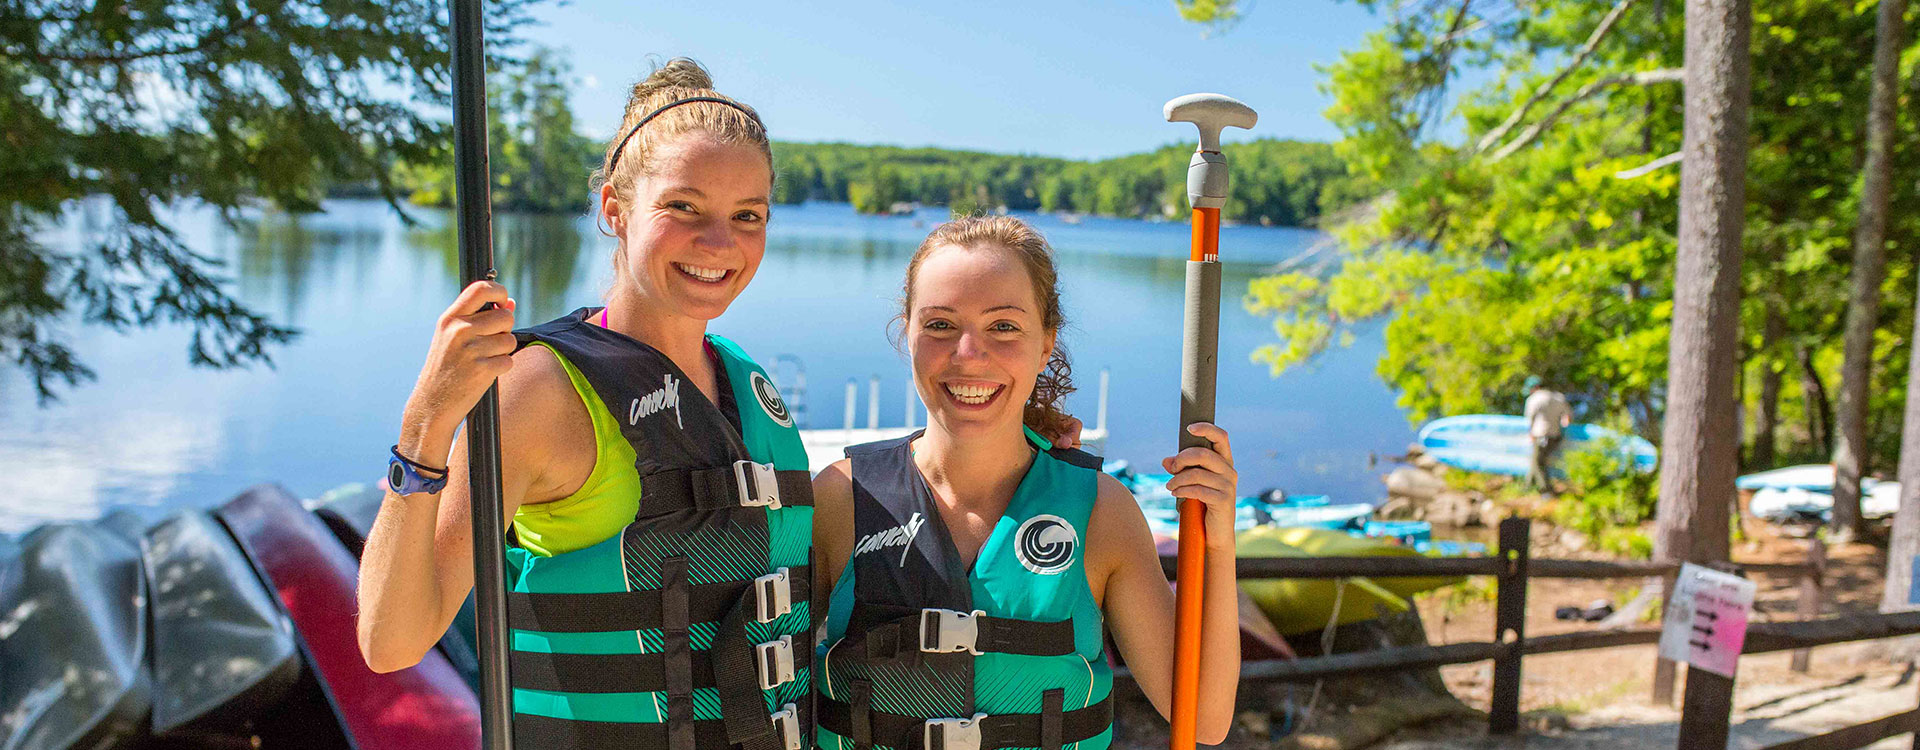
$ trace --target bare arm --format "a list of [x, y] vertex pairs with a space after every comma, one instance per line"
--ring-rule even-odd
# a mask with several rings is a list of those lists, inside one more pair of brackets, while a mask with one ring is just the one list
[[814, 503], [813, 532], [814, 551], [812, 616], [816, 627], [823, 627], [832, 586], [846, 566], [851, 552], [853, 532], [850, 460], [843, 459], [822, 470], [813, 480]]
[[[1143, 692], [1164, 717], [1170, 717], [1174, 664], [1175, 598], [1163, 572], [1150, 530], [1132, 495], [1117, 481], [1104, 476], [1089, 529], [1088, 566], [1113, 639]], [[1233, 486], [1235, 480], [1224, 432], [1208, 424], [1200, 434], [1213, 440], [1225, 454], [1191, 448], [1168, 461], [1176, 476], [1170, 485], [1177, 493], [1206, 501], [1207, 549], [1197, 731], [1198, 742], [1218, 745], [1230, 731], [1240, 670], [1237, 585], [1234, 575]]]
[[[460, 422], [497, 374], [501, 393], [501, 452], [503, 512], [508, 520], [528, 497], [547, 495], [541, 469], [547, 465], [548, 431], [568, 423], [564, 400], [555, 398], [553, 378], [565, 388], [565, 375], [550, 352], [534, 347], [511, 356], [511, 307], [458, 315], [463, 303], [492, 301], [487, 295], [464, 295], [443, 317], [428, 362], [409, 402], [399, 445], [403, 455], [430, 464], [445, 456], [449, 479], [441, 493], [400, 496], [389, 489], [368, 539], [360, 568], [358, 637], [363, 656], [374, 671], [393, 671], [415, 665], [447, 629], [473, 584], [467, 440], [458, 439]], [[585, 420], [584, 408], [575, 399], [573, 406]]]

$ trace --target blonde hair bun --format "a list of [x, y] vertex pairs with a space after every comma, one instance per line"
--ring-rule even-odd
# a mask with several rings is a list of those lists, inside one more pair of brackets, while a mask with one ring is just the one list
[[710, 72], [696, 61], [686, 57], [675, 57], [663, 64], [656, 64], [647, 78], [635, 84], [630, 92], [630, 101], [646, 102], [655, 94], [669, 88], [702, 89], [712, 89], [714, 84]]

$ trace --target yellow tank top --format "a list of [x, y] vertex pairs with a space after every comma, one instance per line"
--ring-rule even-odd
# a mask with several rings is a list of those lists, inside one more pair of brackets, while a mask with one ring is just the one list
[[596, 461], [590, 476], [577, 491], [557, 501], [521, 505], [514, 515], [513, 526], [520, 546], [537, 555], [548, 557], [589, 547], [619, 534], [636, 517], [642, 482], [633, 469], [638, 456], [622, 434], [617, 421], [585, 378], [559, 351], [547, 347], [560, 363], [591, 417], [596, 447]]

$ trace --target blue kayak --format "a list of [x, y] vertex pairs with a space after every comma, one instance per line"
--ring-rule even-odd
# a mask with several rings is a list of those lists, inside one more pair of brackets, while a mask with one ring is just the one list
[[[1462, 415], [1430, 421], [1419, 431], [1418, 442], [1424, 452], [1443, 464], [1468, 471], [1524, 477], [1528, 472], [1531, 442], [1525, 418], [1513, 415]], [[1652, 472], [1658, 465], [1658, 450], [1647, 440], [1593, 424], [1578, 423], [1567, 426], [1559, 452], [1562, 457], [1571, 452], [1594, 449], [1603, 444], [1611, 444], [1620, 461], [1641, 473]]]

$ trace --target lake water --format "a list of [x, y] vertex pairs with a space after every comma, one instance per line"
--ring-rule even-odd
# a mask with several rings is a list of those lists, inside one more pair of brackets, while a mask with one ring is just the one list
[[[202, 211], [179, 215], [175, 225], [192, 247], [228, 261], [235, 291], [248, 305], [302, 331], [296, 342], [273, 351], [274, 366], [221, 372], [187, 365], [187, 328], [167, 327], [120, 333], [73, 327], [73, 346], [100, 377], [42, 408], [18, 370], [0, 370], [0, 529], [14, 533], [46, 520], [94, 518], [117, 505], [154, 518], [177, 506], [212, 507], [255, 483], [276, 482], [303, 497], [382, 475], [404, 401], [419, 371], [436, 317], [459, 289], [451, 213], [414, 208], [414, 227], [377, 201], [332, 201], [316, 215], [251, 214], [235, 228]], [[804, 427], [840, 427], [847, 381], [857, 380], [859, 423], [865, 425], [868, 378], [880, 376], [880, 425], [903, 424], [908, 396], [907, 366], [886, 335], [907, 258], [945, 210], [932, 208], [910, 217], [860, 217], [845, 204], [776, 207], [764, 262], [755, 281], [711, 330], [735, 339], [787, 385], [805, 368]], [[1269, 320], [1247, 314], [1239, 302], [1250, 278], [1325, 238], [1318, 231], [1229, 226], [1222, 231], [1225, 300], [1221, 320], [1218, 421], [1232, 432], [1243, 494], [1278, 486], [1293, 494], [1330, 494], [1336, 501], [1379, 500], [1385, 493], [1369, 455], [1399, 453], [1415, 432], [1373, 370], [1382, 346], [1378, 329], [1363, 330], [1352, 348], [1329, 352], [1311, 366], [1274, 378], [1248, 354], [1273, 336]], [[1056, 246], [1070, 328], [1064, 334], [1082, 391], [1069, 398], [1069, 410], [1092, 424], [1100, 369], [1112, 372], [1107, 456], [1152, 466], [1173, 449], [1176, 431], [1186, 224], [1091, 218], [1071, 225], [1055, 217], [1026, 215]], [[609, 281], [611, 244], [584, 217], [495, 215], [497, 265], [526, 325], [598, 302]], [[96, 231], [82, 212], [46, 234], [48, 241], [77, 247]]]

